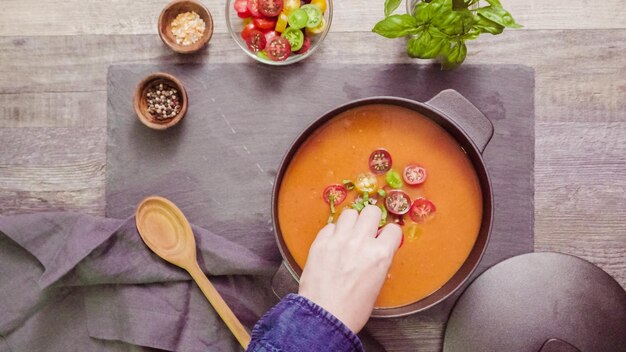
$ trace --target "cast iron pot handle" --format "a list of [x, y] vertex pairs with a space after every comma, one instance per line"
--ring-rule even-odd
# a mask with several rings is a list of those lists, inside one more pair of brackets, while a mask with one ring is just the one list
[[464, 130], [480, 151], [482, 153], [494, 134], [494, 127], [490, 120], [469, 101], [457, 91], [450, 89], [442, 91], [430, 100], [426, 104], [450, 118], [455, 122]]

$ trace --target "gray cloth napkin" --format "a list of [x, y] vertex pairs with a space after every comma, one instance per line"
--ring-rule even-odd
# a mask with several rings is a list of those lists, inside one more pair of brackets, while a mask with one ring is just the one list
[[[145, 246], [136, 230], [134, 218], [124, 220], [106, 219], [71, 213], [41, 213], [15, 216], [0, 216], [0, 352], [77, 351], [135, 351], [158, 350], [186, 352], [237, 351], [241, 348], [185, 271], [161, 260]], [[279, 264], [278, 250], [251, 250], [204, 229], [192, 227], [196, 238], [200, 265], [244, 325], [251, 328], [258, 318], [277, 301], [270, 290], [270, 281]]]

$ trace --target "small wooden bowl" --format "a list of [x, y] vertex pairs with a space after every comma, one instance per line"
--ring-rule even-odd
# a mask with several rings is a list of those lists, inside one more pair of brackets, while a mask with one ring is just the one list
[[[194, 0], [174, 0], [167, 5], [162, 11], [159, 17], [158, 24], [158, 30], [160, 37], [164, 43], [174, 51], [178, 53], [186, 54], [195, 52], [205, 47], [211, 38], [213, 33], [214, 23], [210, 12], [201, 2]], [[191, 11], [196, 12], [202, 18], [206, 25], [203, 35], [197, 42], [187, 46], [177, 44], [176, 40], [171, 30], [171, 23], [179, 14]]]
[[[136, 87], [133, 99], [134, 108], [138, 118], [143, 124], [150, 128], [158, 130], [164, 130], [177, 124], [186, 114], [188, 107], [188, 96], [185, 88], [180, 80], [173, 76], [162, 72], [158, 72], [149, 75], [140, 82]], [[147, 90], [151, 87], [159, 83], [164, 83], [169, 85], [178, 90], [181, 102], [181, 111], [175, 116], [171, 118], [163, 120], [159, 120], [152, 116], [148, 111], [146, 96]]]

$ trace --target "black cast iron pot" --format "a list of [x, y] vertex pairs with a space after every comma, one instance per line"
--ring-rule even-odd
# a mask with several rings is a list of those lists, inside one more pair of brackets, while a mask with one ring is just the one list
[[297, 283], [302, 271], [287, 249], [278, 224], [277, 200], [284, 174], [292, 158], [299, 148], [314, 131], [342, 112], [356, 107], [373, 104], [384, 104], [400, 106], [419, 112], [441, 126], [453, 137], [464, 150], [471, 161], [479, 178], [483, 199], [483, 214], [481, 228], [474, 246], [464, 264], [446, 284], [426, 298], [404, 306], [391, 308], [375, 308], [371, 317], [395, 317], [407, 315], [425, 310], [444, 300], [462, 286], [476, 268], [486, 248], [492, 227], [493, 213], [493, 198], [491, 182], [482, 155], [483, 151], [493, 135], [493, 125], [477, 108], [460, 94], [453, 90], [444, 90], [430, 100], [424, 103], [397, 97], [374, 97], [357, 100], [338, 107], [321, 116], [301, 133], [288, 150], [280, 165], [274, 185], [272, 201], [272, 214], [276, 239], [283, 258], [283, 264], [273, 280], [274, 291], [280, 296], [288, 292], [297, 290]]

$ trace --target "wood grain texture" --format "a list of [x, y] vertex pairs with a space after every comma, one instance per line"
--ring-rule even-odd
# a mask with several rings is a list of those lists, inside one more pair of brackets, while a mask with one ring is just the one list
[[[222, 1], [204, 0], [213, 13], [216, 33], [207, 51], [190, 57], [177, 56], [163, 46], [156, 34], [156, 17], [168, 0], [123, 1], [73, 0], [3, 0], [0, 15], [0, 132], [0, 214], [52, 210], [71, 210], [100, 215], [104, 214], [104, 189], [106, 102], [106, 77], [108, 64], [130, 62], [173, 63], [196, 62], [243, 62], [248, 61], [226, 32]], [[590, 1], [582, 0], [504, 0], [505, 5], [526, 28], [494, 37], [486, 36], [470, 45], [467, 63], [505, 63], [530, 65], [536, 71], [536, 149], [535, 184], [536, 250], [553, 250], [578, 255], [600, 266], [626, 287], [626, 227], [625, 215], [626, 125], [626, 18], [623, 0]], [[363, 2], [337, 0], [333, 27], [322, 49], [308, 60], [317, 62], [372, 63], [412, 62], [404, 53], [403, 40], [387, 40], [368, 32], [382, 13], [382, 0]], [[370, 331], [391, 351], [441, 351], [443, 325], [428, 323], [419, 324], [403, 319], [372, 321]]]
[[[113, 1], [81, 0], [56, 1], [51, 0], [3, 0], [3, 9], [0, 13], [0, 36], [69, 35], [84, 35], [88, 34], [105, 35], [156, 34], [159, 13], [168, 2], [167, 0], [146, 0], [142, 1], [120, 0]], [[523, 30], [536, 29], [599, 29], [626, 28], [626, 17], [622, 0], [605, 0], [591, 3], [585, 0], [556, 0], [552, 1], [530, 0], [505, 0], [504, 5], [511, 12], [518, 22], [525, 26]], [[331, 32], [360, 32], [369, 31], [383, 16], [383, 0], [358, 1], [354, 0], [334, 0], [335, 9]], [[204, 0], [203, 2], [211, 12], [215, 23], [215, 33], [227, 33], [225, 18], [225, 0]], [[398, 12], [404, 11], [405, 7], [404, 2]]]

